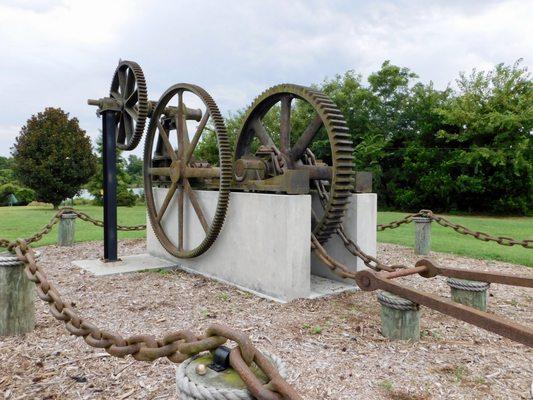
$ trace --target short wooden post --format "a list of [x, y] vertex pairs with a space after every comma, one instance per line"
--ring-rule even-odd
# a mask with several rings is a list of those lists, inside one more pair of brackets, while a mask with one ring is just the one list
[[451, 289], [451, 296], [453, 301], [461, 304], [475, 308], [482, 311], [487, 311], [488, 295], [488, 289], [491, 284], [484, 282], [474, 281], [455, 278], [448, 278], [447, 283]]
[[61, 215], [58, 232], [58, 246], [70, 246], [74, 244], [75, 227], [75, 223], [77, 215], [73, 213], [66, 213]]
[[24, 263], [18, 260], [16, 256], [10, 253], [0, 253], [0, 336], [9, 336], [20, 335], [32, 331], [35, 325], [34, 294], [34, 283], [29, 280], [24, 271]]
[[413, 220], [415, 224], [415, 244], [414, 248], [415, 254], [420, 255], [428, 255], [430, 251], [431, 231], [431, 219], [426, 217], [414, 217]]
[[382, 332], [383, 336], [392, 339], [409, 340], [418, 341], [420, 338], [420, 327], [419, 323], [420, 315], [419, 305], [409, 300], [385, 291], [381, 291], [378, 295], [378, 300], [381, 305], [381, 316]]

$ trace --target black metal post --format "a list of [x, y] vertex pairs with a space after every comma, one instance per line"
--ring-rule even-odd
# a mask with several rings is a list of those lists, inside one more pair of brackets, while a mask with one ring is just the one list
[[110, 262], [117, 261], [117, 198], [116, 189], [117, 185], [116, 174], [116, 125], [115, 120], [116, 116], [116, 112], [112, 110], [105, 110], [102, 112], [103, 134], [103, 193], [104, 207], [104, 262]]

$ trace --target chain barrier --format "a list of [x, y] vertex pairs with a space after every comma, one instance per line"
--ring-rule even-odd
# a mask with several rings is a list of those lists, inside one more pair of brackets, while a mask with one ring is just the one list
[[[35, 243], [39, 241], [52, 230], [55, 225], [59, 223], [63, 214], [74, 214], [83, 221], [89, 222], [98, 227], [103, 227], [105, 222], [93, 218], [87, 214], [69, 207], [65, 207], [58, 210], [47, 224], [36, 233], [33, 235], [22, 240], [27, 244]], [[146, 225], [144, 224], [131, 226], [117, 225], [117, 230], [124, 231], [137, 231], [146, 230]], [[11, 251], [17, 245], [17, 241], [11, 241], [8, 239], [0, 238], [0, 248], [6, 248]]]
[[[399, 268], [406, 268], [402, 265], [388, 265], [381, 262], [376, 258], [366, 253], [351, 239], [347, 236], [341, 224], [336, 233], [342, 241], [345, 247], [350, 253], [359, 258], [360, 258], [367, 267], [376, 271], [384, 270], [387, 271], [393, 271]], [[327, 203], [329, 194], [323, 182], [318, 180], [313, 180], [314, 184], [322, 206], [324, 208]], [[311, 150], [307, 149], [306, 152], [306, 162], [310, 165], [317, 165], [316, 157]], [[317, 245], [318, 241], [314, 235], [312, 235], [312, 246], [314, 249], [318, 249]], [[333, 270], [344, 270], [337, 261], [330, 258], [330, 263], [332, 262], [338, 264]], [[325, 253], [325, 249], [321, 246], [320, 247]], [[350, 271], [346, 266], [342, 266], [347, 270]], [[323, 259], [320, 255], [319, 258]]]
[[472, 230], [463, 225], [455, 223], [444, 217], [434, 214], [432, 210], [421, 209], [418, 213], [408, 214], [404, 218], [385, 224], [377, 224], [377, 231], [382, 231], [386, 229], [395, 229], [402, 225], [411, 223], [415, 217], [426, 217], [446, 228], [450, 228], [459, 233], [464, 235], [471, 236], [479, 240], [487, 242], [491, 241], [504, 246], [512, 246], [517, 245], [529, 249], [533, 248], [533, 240], [529, 239], [519, 240], [510, 237], [502, 236], [494, 236], [484, 232]]
[[[201, 352], [213, 350], [230, 340], [238, 344], [231, 352], [230, 363], [246, 384], [249, 391], [259, 400], [301, 400], [300, 396], [281, 376], [271, 363], [253, 344], [247, 335], [224, 325], [216, 324], [210, 325], [202, 335], [196, 335], [187, 329], [169, 333], [160, 338], [156, 338], [152, 335], [144, 334], [124, 337], [118, 333], [102, 329], [85, 320], [76, 312], [71, 303], [63, 300], [59, 292], [48, 279], [42, 267], [37, 264], [34, 250], [23, 240], [18, 240], [12, 248], [21, 262], [25, 262], [25, 272], [29, 280], [35, 283], [38, 297], [48, 304], [51, 314], [58, 320], [63, 322], [67, 330], [74, 336], [82, 337], [89, 346], [103, 349], [111, 355], [120, 358], [130, 355], [137, 361], [151, 361], [165, 357], [172, 362], [180, 363]], [[269, 379], [269, 383], [265, 385], [257, 379], [250, 368], [253, 361]]]
[[459, 233], [464, 235], [471, 236], [479, 240], [487, 242], [491, 241], [504, 246], [512, 246], [517, 245], [529, 249], [533, 248], [533, 240], [528, 239], [518, 240], [510, 237], [500, 236], [493, 236], [484, 232], [478, 231], [474, 231], [460, 224], [454, 223], [444, 217], [436, 215], [430, 210], [421, 210], [420, 214], [425, 217], [429, 218], [444, 227], [450, 228]]

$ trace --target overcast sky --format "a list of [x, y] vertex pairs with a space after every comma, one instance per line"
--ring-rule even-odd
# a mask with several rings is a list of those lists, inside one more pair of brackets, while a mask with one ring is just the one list
[[31, 115], [49, 106], [60, 107], [79, 118], [81, 125], [94, 139], [101, 124], [93, 107], [86, 106], [86, 99], [102, 97], [107, 94], [113, 72], [119, 58], [138, 61], [145, 73], [150, 99], [156, 100], [167, 87], [178, 82], [198, 83], [211, 93], [224, 114], [246, 107], [258, 93], [274, 84], [285, 82], [308, 85], [351, 69], [366, 75], [378, 69], [384, 60], [390, 59], [393, 63], [411, 68], [425, 82], [431, 80], [441, 89], [457, 77], [459, 71], [469, 71], [473, 68], [488, 69], [500, 62], [511, 63], [522, 57], [527, 67], [533, 58], [533, 1], [298, 1], [255, 1], [189, 0], [185, 1], [85, 0], [74, 1], [52, 0], [0, 0], [0, 155], [8, 155], [19, 129]]

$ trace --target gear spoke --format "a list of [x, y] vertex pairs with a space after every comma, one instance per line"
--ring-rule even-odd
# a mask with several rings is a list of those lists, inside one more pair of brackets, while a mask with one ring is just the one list
[[170, 187], [166, 195], [163, 203], [158, 213], [157, 214], [157, 221], [160, 222], [163, 216], [167, 209], [170, 202], [176, 191], [177, 187], [177, 183], [173, 182]]
[[322, 118], [317, 114], [310, 123], [302, 135], [297, 141], [291, 150], [291, 160], [295, 161], [299, 160], [303, 155], [323, 125]]
[[197, 216], [206, 234], [208, 234], [209, 230], [209, 226], [204, 215], [198, 199], [191, 187], [188, 179], [184, 178], [184, 187]]
[[162, 140], [167, 151], [168, 155], [172, 160], [172, 161], [176, 161], [177, 160], [177, 156], [176, 155], [173, 147], [169, 140], [167, 133], [160, 121], [158, 121], [157, 124], [159, 134]]
[[256, 118], [251, 124], [252, 129], [253, 129], [255, 134], [261, 143], [263, 145], [270, 148], [277, 148], [275, 144], [270, 136], [266, 130], [266, 129], [259, 118]]
[[187, 164], [190, 162], [193, 153], [198, 143], [202, 133], [206, 126], [210, 116], [209, 110], [207, 110], [202, 117], [197, 128], [194, 136], [187, 149], [187, 151], [184, 159], [184, 163]]
[[291, 114], [291, 105], [292, 97], [287, 95], [287, 96], [282, 97], [281, 101], [280, 120], [280, 151], [287, 155], [290, 149]]
[[138, 90], [134, 90], [136, 91], [133, 91], [126, 101], [125, 106], [126, 107], [133, 107], [138, 101], [138, 97], [139, 95]]

